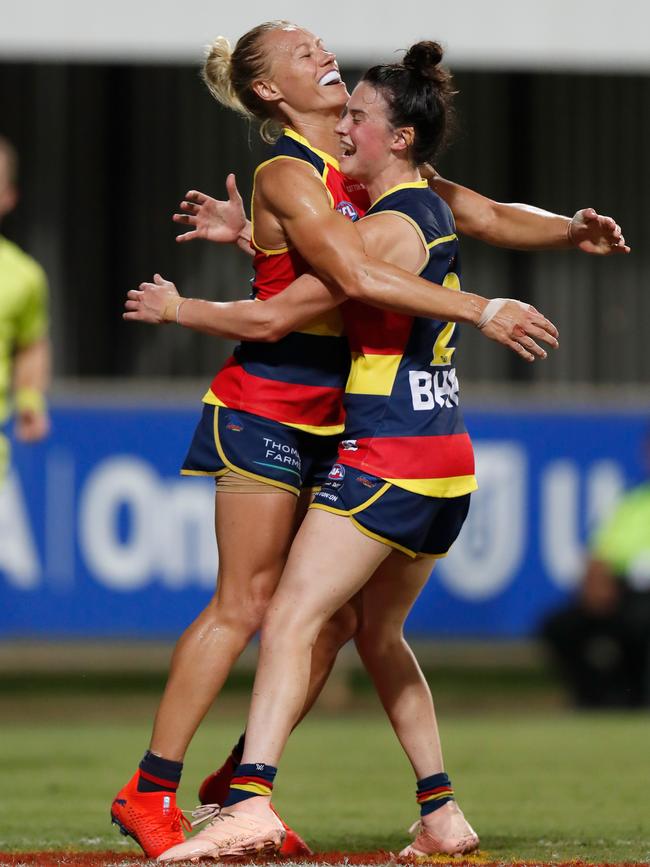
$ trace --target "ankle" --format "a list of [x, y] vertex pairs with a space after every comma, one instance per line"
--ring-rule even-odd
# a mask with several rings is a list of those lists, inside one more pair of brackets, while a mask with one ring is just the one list
[[155, 754], [148, 750], [139, 765], [137, 791], [148, 793], [162, 791], [169, 793], [175, 793], [180, 781], [183, 767], [183, 763], [167, 759]]
[[235, 770], [230, 783], [230, 789], [224, 805], [227, 809], [241, 802], [248, 802], [260, 796], [270, 801], [273, 789], [273, 784], [278, 768], [262, 763], [242, 763]]
[[224, 808], [228, 812], [240, 812], [252, 814], [259, 816], [267, 815], [272, 812], [270, 797], [262, 796], [256, 796]]
[[420, 807], [420, 813], [422, 819], [432, 814], [454, 800], [454, 792], [449, 779], [446, 773], [440, 772], [417, 781], [416, 799]]

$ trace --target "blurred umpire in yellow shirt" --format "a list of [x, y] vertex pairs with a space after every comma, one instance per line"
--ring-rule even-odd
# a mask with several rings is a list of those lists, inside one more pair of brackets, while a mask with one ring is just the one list
[[[45, 395], [49, 383], [51, 360], [48, 332], [47, 300], [48, 292], [46, 276], [40, 265], [17, 246], [0, 234], [0, 486], [5, 477], [9, 459], [9, 443], [3, 431], [13, 411], [15, 418], [15, 433], [18, 440], [34, 443], [47, 435], [49, 426]], [[0, 135], [0, 222], [15, 206], [18, 198], [17, 183], [17, 154], [12, 145]]]

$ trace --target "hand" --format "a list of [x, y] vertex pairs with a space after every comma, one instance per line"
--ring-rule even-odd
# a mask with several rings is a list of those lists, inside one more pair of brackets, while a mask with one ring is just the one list
[[609, 255], [630, 252], [630, 247], [626, 245], [619, 225], [610, 217], [599, 215], [592, 207], [577, 211], [568, 226], [567, 236], [571, 244], [586, 253], [594, 255]]
[[[493, 299], [489, 304], [493, 305], [492, 312], [486, 307], [477, 327], [488, 337], [509, 347], [526, 361], [533, 362], [537, 358], [546, 359], [547, 353], [533, 338], [540, 340], [555, 348], [559, 346], [557, 328], [531, 305], [511, 299]], [[486, 311], [489, 314], [485, 322]]]
[[173, 283], [164, 279], [160, 274], [156, 273], [153, 279], [154, 283], [142, 282], [138, 290], [130, 290], [127, 294], [125, 308], [127, 312], [123, 313], [123, 319], [144, 322], [151, 324], [159, 324], [176, 320], [176, 310], [183, 300]]
[[179, 206], [183, 213], [173, 214], [173, 221], [192, 228], [177, 236], [176, 240], [181, 243], [199, 238], [218, 243], [236, 243], [247, 223], [243, 202], [237, 187], [235, 175], [231, 173], [227, 176], [226, 185], [228, 196], [228, 201], [217, 200], [198, 191], [190, 190]]
[[50, 428], [49, 417], [46, 412], [40, 412], [30, 409], [26, 409], [18, 412], [16, 416], [15, 425], [15, 434], [17, 439], [22, 442], [29, 443], [33, 443], [42, 440], [48, 435]]

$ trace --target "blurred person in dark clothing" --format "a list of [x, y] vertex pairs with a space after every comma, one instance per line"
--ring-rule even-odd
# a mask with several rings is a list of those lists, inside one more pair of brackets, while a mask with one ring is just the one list
[[580, 587], [574, 602], [553, 614], [543, 624], [542, 635], [562, 676], [579, 707], [588, 708], [637, 707], [650, 706], [650, 430], [644, 443], [647, 480], [627, 492], [616, 506], [612, 514], [594, 534]]
[[[18, 246], [0, 234], [0, 487], [3, 481], [9, 461], [9, 441], [2, 431], [13, 411], [15, 418], [15, 431], [18, 441], [33, 442], [43, 439], [50, 430], [45, 398], [50, 376], [50, 346], [48, 336], [47, 296], [48, 292], [47, 281], [42, 267]], [[13, 210], [18, 200], [17, 183], [17, 153], [8, 140], [0, 135], [0, 221]]]

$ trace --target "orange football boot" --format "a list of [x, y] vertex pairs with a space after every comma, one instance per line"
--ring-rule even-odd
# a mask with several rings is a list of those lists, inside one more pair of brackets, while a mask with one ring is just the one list
[[147, 857], [154, 858], [170, 848], [186, 841], [181, 827], [191, 830], [191, 825], [177, 805], [175, 793], [167, 791], [141, 792], [137, 790], [139, 770], [116, 796], [111, 805], [111, 819], [123, 835], [132, 837], [140, 846]]

